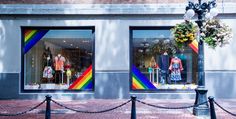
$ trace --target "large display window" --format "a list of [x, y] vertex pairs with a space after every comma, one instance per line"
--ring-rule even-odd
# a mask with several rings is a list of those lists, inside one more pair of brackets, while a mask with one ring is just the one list
[[182, 48], [176, 46], [173, 40], [173, 36], [171, 33], [171, 27], [130, 27], [131, 43], [131, 65], [130, 69], [131, 89], [134, 90], [191, 90], [196, 88], [197, 78], [197, 53], [193, 51], [193, 47], [186, 46]]
[[72, 27], [68, 28], [58, 27], [22, 27], [22, 65], [23, 63], [22, 72], [22, 90], [26, 91], [31, 90], [94, 90], [94, 84], [93, 71], [94, 67], [93, 63], [94, 55], [94, 27]]

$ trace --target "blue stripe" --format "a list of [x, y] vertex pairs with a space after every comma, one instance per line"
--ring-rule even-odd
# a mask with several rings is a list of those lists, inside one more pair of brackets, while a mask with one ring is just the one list
[[156, 88], [148, 79], [145, 75], [143, 75], [133, 64], [132, 71], [135, 76], [136, 74], [137, 79], [138, 77], [140, 81], [147, 87], [149, 88], [147, 89], [156, 89]]
[[93, 88], [93, 84], [91, 80], [89, 83], [84, 89], [91, 90]]
[[28, 40], [31, 40], [26, 44], [25, 45], [24, 50], [24, 54], [26, 54], [39, 40], [49, 31], [47, 30], [39, 30], [41, 31], [37, 31], [36, 35], [34, 37]]

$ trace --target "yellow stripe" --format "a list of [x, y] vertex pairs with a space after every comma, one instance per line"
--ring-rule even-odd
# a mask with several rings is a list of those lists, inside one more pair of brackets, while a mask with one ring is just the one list
[[[90, 76], [88, 75], [92, 75], [92, 70], [91, 70], [81, 79], [82, 80], [78, 82], [73, 88], [74, 89], [79, 89], [77, 88], [81, 86], [80, 85], [84, 82], [84, 78], [86, 78]], [[82, 81], [82, 82], [81, 83], [81, 81]]]
[[26, 37], [25, 35], [25, 40], [23, 41], [27, 42], [37, 31], [38, 30], [32, 30]]
[[76, 89], [81, 89], [87, 81], [91, 79], [92, 77], [92, 73], [86, 78], [87, 79], [83, 81]]
[[133, 78], [132, 76], [133, 83], [135, 83], [138, 87], [140, 89], [146, 89], [139, 83], [138, 82], [134, 77]]
[[193, 42], [192, 40], [192, 44], [198, 49], [198, 43], [195, 39]]

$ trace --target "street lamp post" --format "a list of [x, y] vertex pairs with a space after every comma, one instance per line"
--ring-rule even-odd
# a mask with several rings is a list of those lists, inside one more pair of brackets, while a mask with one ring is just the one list
[[[218, 14], [216, 7], [216, 0], [196, 0], [198, 1], [192, 0], [188, 0], [188, 5], [186, 8], [186, 12], [184, 18], [185, 20], [189, 20], [196, 14], [197, 14], [197, 18], [196, 22], [199, 28], [199, 31], [198, 36], [199, 34], [198, 41], [198, 79], [198, 87], [194, 90], [196, 91], [196, 95], [195, 104], [200, 104], [207, 101], [207, 91], [208, 91], [205, 87], [205, 83], [204, 64], [204, 45], [202, 36], [200, 35], [203, 31], [203, 24], [207, 19], [211, 19], [212, 18]], [[193, 114], [196, 115], [209, 115], [209, 107], [207, 103], [206, 104], [197, 106], [193, 108]]]

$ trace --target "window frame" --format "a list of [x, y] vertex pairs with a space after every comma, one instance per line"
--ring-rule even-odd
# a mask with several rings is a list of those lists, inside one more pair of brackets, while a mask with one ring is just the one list
[[[82, 92], [94, 92], [95, 90], [95, 26], [22, 26], [20, 27], [21, 35], [21, 66], [20, 81], [20, 93], [65, 93]], [[25, 73], [24, 71], [25, 67], [24, 60], [24, 30], [27, 29], [33, 29], [40, 30], [38, 29], [56, 30], [92, 30], [92, 53], [93, 51], [92, 60], [92, 77], [93, 89], [89, 90], [85, 90], [77, 89], [73, 90], [65, 89], [36, 89], [38, 90], [32, 89], [25, 89], [24, 86], [24, 77]]]
[[131, 92], [137, 93], [135, 92], [143, 93], [194, 93], [194, 90], [196, 89], [132, 89], [132, 73], [133, 57], [133, 31], [136, 30], [169, 30], [175, 26], [130, 26], [129, 29], [129, 35], [130, 43], [129, 41], [130, 46], [128, 47], [130, 47], [129, 52], [130, 56], [129, 60], [130, 58], [129, 64], [130, 62], [129, 73], [129, 84], [130, 92]]

